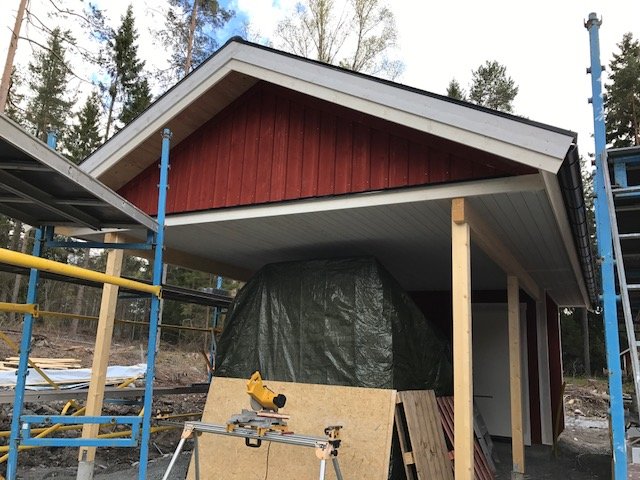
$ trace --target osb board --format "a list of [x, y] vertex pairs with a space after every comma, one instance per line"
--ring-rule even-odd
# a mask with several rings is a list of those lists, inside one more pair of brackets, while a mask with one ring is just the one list
[[[342, 443], [338, 457], [342, 473], [345, 479], [387, 480], [388, 474], [396, 394], [395, 390], [373, 389], [266, 381], [268, 388], [287, 396], [287, 405], [279, 412], [291, 415], [288, 425], [294, 433], [311, 436], [323, 436], [324, 427], [331, 425], [344, 425], [341, 434]], [[318, 479], [320, 463], [316, 456], [313, 448], [273, 443], [264, 442], [259, 449], [246, 447], [243, 439], [203, 433], [199, 438], [200, 470], [201, 479], [242, 480], [293, 480]], [[249, 406], [245, 379], [215, 378], [211, 385], [202, 418], [204, 423], [224, 424], [234, 414]], [[326, 480], [337, 479], [332, 466], [328, 461]], [[192, 459], [187, 479], [195, 480], [194, 457]]]

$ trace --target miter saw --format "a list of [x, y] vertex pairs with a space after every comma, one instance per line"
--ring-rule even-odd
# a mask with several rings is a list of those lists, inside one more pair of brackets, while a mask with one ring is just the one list
[[[283, 408], [286, 403], [286, 397], [281, 394], [277, 394], [264, 385], [260, 374], [257, 370], [251, 377], [247, 383], [247, 393], [250, 397], [251, 410], [246, 409], [242, 409], [241, 413], [233, 416], [228, 420], [226, 427], [228, 432], [232, 432], [238, 428], [243, 428], [257, 431], [259, 436], [263, 436], [268, 432], [293, 433], [288, 430], [286, 421], [290, 416], [278, 413], [278, 409]], [[260, 440], [255, 443], [251, 443], [248, 437], [245, 441], [247, 446], [258, 447], [262, 444]]]

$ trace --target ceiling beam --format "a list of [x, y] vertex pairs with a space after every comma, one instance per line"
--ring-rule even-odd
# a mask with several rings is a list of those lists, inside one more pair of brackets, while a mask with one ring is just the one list
[[0, 164], [0, 170], [9, 170], [32, 171], [40, 171], [45, 172], [52, 170], [41, 164], [28, 161], [14, 160], [4, 160], [4, 158]]
[[518, 278], [523, 289], [535, 300], [541, 299], [541, 290], [533, 279], [515, 256], [501, 240], [500, 238], [470, 204], [469, 200], [464, 198], [456, 198], [452, 200], [452, 220], [456, 223], [468, 223], [471, 230], [471, 239], [475, 243], [509, 276], [514, 276]]
[[12, 193], [22, 198], [27, 199], [40, 206], [75, 223], [94, 229], [100, 229], [100, 224], [97, 219], [72, 206], [64, 205], [57, 205], [54, 197], [25, 181], [5, 171], [0, 170], [0, 185], [3, 189]]
[[19, 220], [28, 224], [32, 226], [39, 226], [38, 220], [22, 211], [4, 203], [0, 202], [0, 212], [16, 220]]

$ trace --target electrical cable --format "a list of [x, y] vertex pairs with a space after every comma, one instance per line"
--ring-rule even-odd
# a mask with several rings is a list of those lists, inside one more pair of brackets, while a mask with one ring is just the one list
[[269, 459], [270, 449], [272, 442], [269, 442], [269, 444], [267, 448], [266, 462], [265, 469], [265, 475], [263, 480], [267, 480], [269, 469]]

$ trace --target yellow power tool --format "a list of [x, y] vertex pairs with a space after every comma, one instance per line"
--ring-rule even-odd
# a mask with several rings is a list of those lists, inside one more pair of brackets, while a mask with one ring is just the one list
[[259, 371], [256, 371], [250, 378], [247, 384], [247, 392], [251, 399], [251, 405], [254, 410], [258, 411], [263, 409], [277, 412], [279, 408], [283, 408], [286, 403], [286, 397], [281, 394], [277, 394], [264, 385]]

